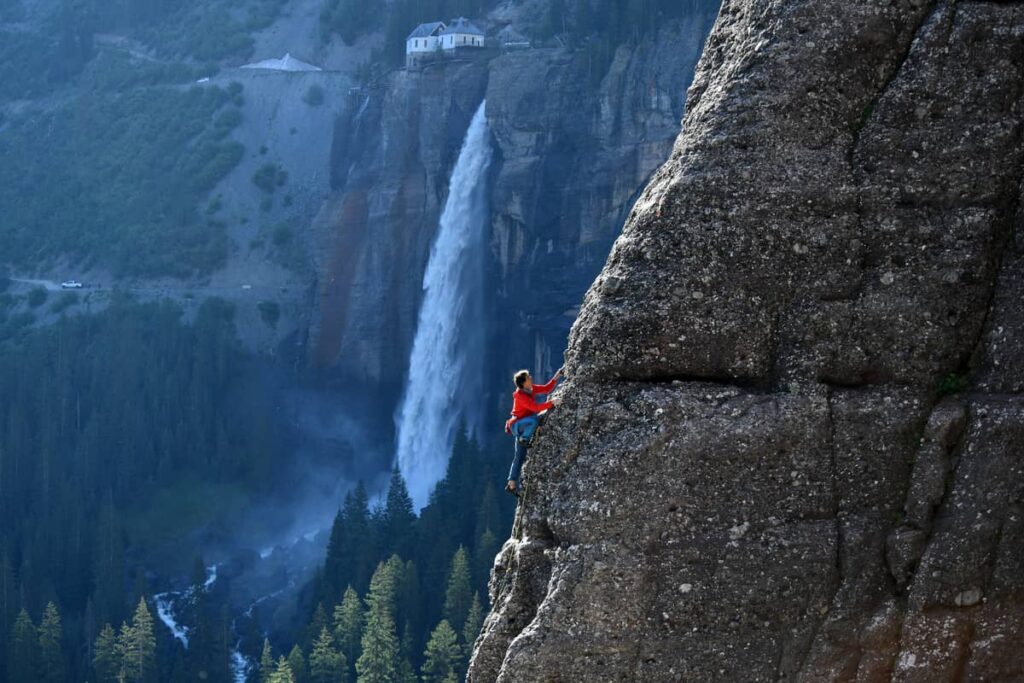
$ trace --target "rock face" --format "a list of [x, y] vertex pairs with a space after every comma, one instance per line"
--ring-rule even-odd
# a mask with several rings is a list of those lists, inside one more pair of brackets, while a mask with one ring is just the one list
[[426, 259], [446, 192], [449, 172], [457, 157], [461, 141], [486, 87], [486, 63], [470, 62], [422, 72], [402, 71], [394, 73], [384, 87], [356, 95], [337, 124], [332, 151], [332, 193], [314, 222], [311, 249], [317, 275], [317, 295], [310, 338], [314, 364], [320, 367], [338, 367], [342, 375], [386, 388], [400, 382], [414, 333]]
[[702, 57], [674, 152], [638, 200], [571, 333], [563, 400], [532, 450], [514, 531], [496, 561], [491, 581], [493, 610], [476, 645], [468, 681], [885, 681], [1022, 680], [1024, 672], [1024, 421], [1024, 4], [963, 1], [726, 0]]
[[671, 152], [691, 75], [718, 3], [701, 2], [707, 9], [663, 28], [655, 41], [619, 49], [606, 73], [596, 75], [585, 52], [542, 48], [436, 63], [422, 69], [396, 72], [377, 87], [354, 96], [336, 130], [332, 166], [334, 191], [314, 225], [311, 243], [317, 272], [317, 303], [310, 334], [312, 361], [338, 377], [383, 388], [382, 393], [396, 393], [404, 378], [420, 302], [422, 275], [447, 191], [448, 180], [470, 119], [483, 97], [496, 152], [489, 184], [491, 215], [488, 309], [495, 315], [481, 323], [489, 329], [489, 350], [502, 374], [485, 382], [492, 388], [489, 409], [507, 412], [508, 358], [542, 372], [556, 368], [582, 294], [600, 269], [632, 203], [648, 179]]

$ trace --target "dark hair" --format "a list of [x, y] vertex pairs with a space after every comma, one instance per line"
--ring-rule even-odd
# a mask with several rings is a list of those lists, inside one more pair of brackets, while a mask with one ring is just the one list
[[521, 389], [525, 386], [526, 381], [529, 377], [529, 371], [524, 369], [519, 371], [514, 374], [514, 382], [517, 388]]

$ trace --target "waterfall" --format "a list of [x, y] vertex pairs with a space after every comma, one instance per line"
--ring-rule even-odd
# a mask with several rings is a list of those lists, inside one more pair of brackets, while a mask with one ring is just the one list
[[[195, 597], [196, 586], [192, 586], [183, 591], [168, 591], [154, 595], [158, 617], [169, 629], [173, 637], [181, 642], [187, 650], [189, 643], [189, 634], [190, 628], [182, 624], [178, 620], [180, 613], [184, 612], [192, 602]], [[214, 564], [206, 568], [207, 576], [201, 588], [204, 592], [209, 591], [217, 580], [219, 565]]]
[[449, 191], [423, 280], [423, 298], [411, 353], [405, 394], [397, 418], [397, 461], [417, 510], [426, 505], [432, 488], [444, 475], [456, 431], [460, 423], [472, 431], [479, 430], [482, 386], [483, 318], [483, 290], [487, 211], [486, 178], [492, 154], [483, 101], [472, 119], [450, 180]]

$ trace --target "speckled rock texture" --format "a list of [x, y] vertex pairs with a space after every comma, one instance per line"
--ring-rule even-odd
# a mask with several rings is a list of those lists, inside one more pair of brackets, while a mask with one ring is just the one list
[[1024, 187], [1024, 3], [908, 0], [727, 0], [702, 56], [675, 151], [639, 199], [571, 333], [563, 399], [531, 450], [514, 530], [495, 562], [491, 583], [493, 607], [472, 656], [469, 683], [613, 681], [1024, 681]]

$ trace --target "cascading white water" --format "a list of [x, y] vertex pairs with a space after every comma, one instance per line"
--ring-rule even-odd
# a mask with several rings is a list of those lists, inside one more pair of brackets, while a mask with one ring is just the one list
[[405, 394], [397, 418], [397, 461], [417, 510], [424, 507], [434, 486], [444, 475], [456, 431], [461, 422], [471, 431], [479, 429], [482, 383], [483, 317], [483, 286], [487, 212], [486, 177], [492, 156], [490, 134], [485, 116], [485, 103], [481, 103], [471, 122], [450, 180], [449, 191], [423, 280], [423, 298], [411, 353]]
[[[175, 639], [179, 640], [187, 650], [189, 643], [189, 628], [178, 621], [178, 615], [186, 609], [195, 596], [196, 587], [192, 586], [183, 591], [169, 591], [154, 595], [158, 617], [167, 627]], [[202, 587], [203, 592], [209, 591], [217, 580], [219, 565], [214, 564], [206, 568], [207, 575]]]

